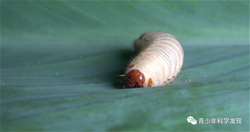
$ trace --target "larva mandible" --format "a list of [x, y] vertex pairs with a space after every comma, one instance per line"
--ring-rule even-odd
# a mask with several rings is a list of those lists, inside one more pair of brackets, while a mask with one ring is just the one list
[[134, 40], [134, 47], [139, 53], [130, 63], [127, 68], [124, 74], [119, 76], [125, 77], [127, 85], [132, 88], [142, 87], [161, 86], [169, 83], [173, 81], [177, 76], [180, 71], [183, 64], [184, 57], [184, 53], [181, 45], [177, 38], [170, 34], [166, 32], [158, 31], [153, 31], [142, 34], [138, 39]]

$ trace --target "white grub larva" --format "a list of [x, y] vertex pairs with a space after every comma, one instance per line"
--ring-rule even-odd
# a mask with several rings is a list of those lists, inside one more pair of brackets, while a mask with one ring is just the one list
[[127, 68], [124, 75], [120, 75], [121, 77], [125, 77], [127, 85], [132, 88], [142, 87], [161, 86], [169, 83], [173, 81], [177, 76], [180, 71], [183, 64], [184, 57], [184, 53], [181, 45], [177, 38], [170, 34], [165, 32], [159, 31], [152, 31], [143, 34], [137, 39], [134, 42], [134, 47], [139, 53], [130, 63]]

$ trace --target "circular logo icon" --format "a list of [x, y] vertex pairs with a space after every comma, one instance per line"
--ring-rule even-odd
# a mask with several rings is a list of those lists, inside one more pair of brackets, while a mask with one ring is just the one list
[[196, 125], [197, 124], [197, 120], [193, 118], [195, 117], [192, 116], [188, 116], [187, 118], [187, 122], [193, 124], [191, 125]]

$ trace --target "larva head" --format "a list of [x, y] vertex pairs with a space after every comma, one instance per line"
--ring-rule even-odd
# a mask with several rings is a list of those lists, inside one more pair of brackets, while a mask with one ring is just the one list
[[126, 77], [127, 85], [132, 88], [139, 88], [143, 87], [143, 85], [145, 81], [144, 73], [143, 75], [139, 70], [135, 69], [133, 70], [132, 70], [128, 73], [127, 73]]

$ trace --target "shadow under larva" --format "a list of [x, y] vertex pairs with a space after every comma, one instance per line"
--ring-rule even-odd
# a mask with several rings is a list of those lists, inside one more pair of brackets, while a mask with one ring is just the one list
[[[125, 66], [121, 67], [121, 69], [117, 72], [120, 74], [122, 74], [127, 67], [129, 63], [136, 55], [136, 51], [131, 49], [127, 49], [118, 51], [119, 53], [118, 55], [121, 61], [125, 63], [122, 64]], [[117, 88], [120, 89], [124, 86], [123, 85], [122, 80], [119, 78], [120, 79], [112, 84]]]

